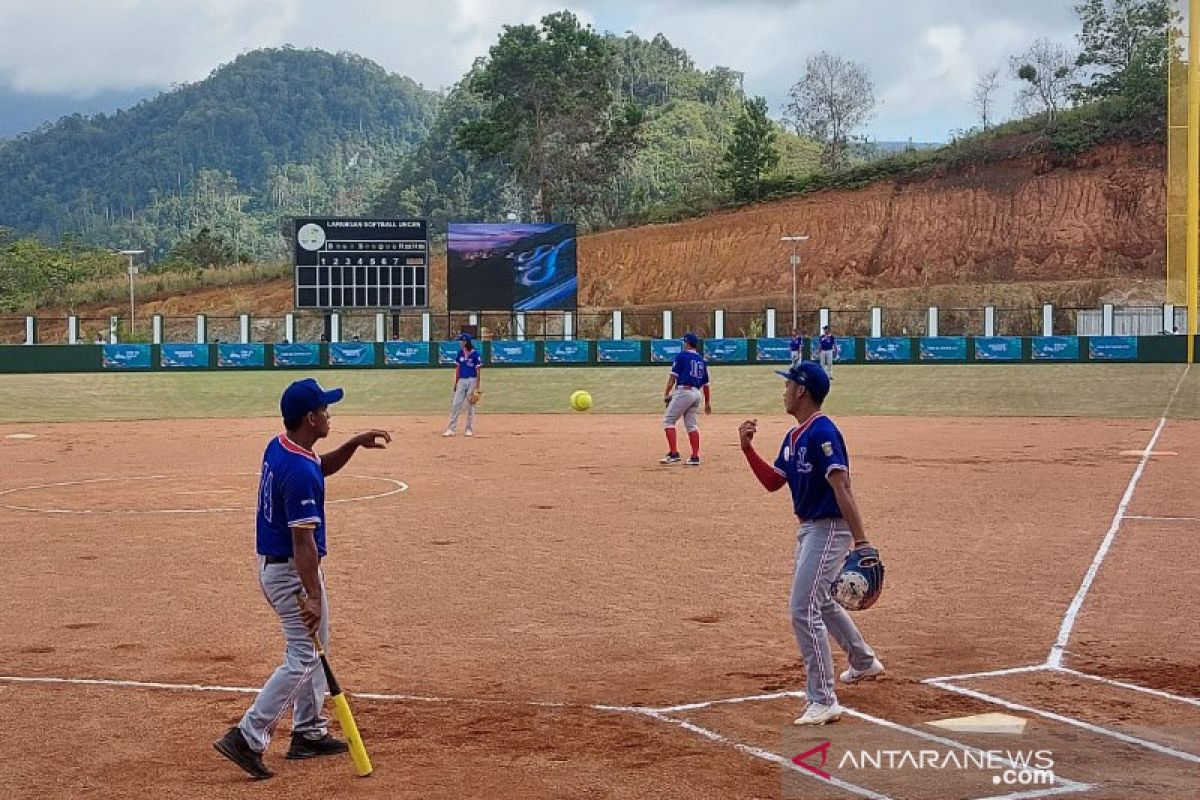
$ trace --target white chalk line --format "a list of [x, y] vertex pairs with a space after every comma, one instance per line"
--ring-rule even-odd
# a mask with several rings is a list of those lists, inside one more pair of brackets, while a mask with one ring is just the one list
[[1145, 693], [1164, 699], [1188, 704], [1200, 707], [1200, 699], [1140, 685], [1108, 678], [1065, 667], [1060, 666], [1048, 668], [1051, 670], [1094, 681], [1119, 687], [1125, 689]]
[[1186, 517], [1164, 516], [1130, 515], [1125, 515], [1124, 520], [1153, 521], [1170, 521], [1193, 522], [1200, 522], [1200, 517]]
[[1115, 539], [1139, 481], [1152, 452], [1167, 422], [1170, 410], [1183, 385], [1191, 366], [1187, 364], [1171, 394], [1151, 438], [1143, 450], [1142, 455], [1130, 479], [1109, 527], [1075, 596], [1072, 600], [1062, 621], [1057, 639], [1052, 646], [1046, 662], [1049, 667], [1061, 666], [1065, 649], [1079, 613], [1094, 580]]
[[1200, 764], [1200, 755], [1184, 752], [1159, 743], [1139, 738], [1071, 717], [1008, 700], [971, 689], [944, 682], [929, 684], [947, 691], [969, 697], [1016, 711], [1033, 714], [1094, 733], [1157, 752], [1175, 758], [1193, 763]]
[[993, 670], [927, 678], [920, 682], [927, 684], [931, 684], [939, 682], [949, 682], [989, 677], [994, 677], [1024, 673], [1034, 673], [1051, 669], [1047, 664], [1040, 664]]
[[[16, 511], [35, 513], [75, 515], [179, 515], [225, 513], [250, 513], [256, 511], [255, 506], [187, 509], [75, 509], [47, 508], [0, 503], [0, 508]], [[173, 478], [188, 480], [187, 476], [150, 475], [107, 477], [31, 485], [0, 490], [0, 497], [20, 492], [110, 482], [147, 481]], [[355, 502], [364, 502], [388, 497], [408, 490], [408, 484], [396, 479], [376, 476], [346, 475], [346, 477], [389, 484], [393, 487], [386, 491], [368, 495], [326, 500], [326, 506]], [[235, 476], [257, 476], [257, 473], [230, 473]], [[232, 490], [205, 490], [223, 492]]]

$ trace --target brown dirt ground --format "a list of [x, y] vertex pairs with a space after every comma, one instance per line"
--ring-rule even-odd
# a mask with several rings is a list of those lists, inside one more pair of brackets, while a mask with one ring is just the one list
[[[827, 785], [783, 779], [779, 767], [641, 715], [591, 709], [590, 704], [666, 705], [800, 688], [803, 674], [786, 616], [794, 528], [785, 497], [762, 493], [737, 453], [735, 417], [705, 419], [707, 462], [698, 470], [657, 466], [662, 444], [655, 420], [635, 416], [484, 416], [475, 440], [439, 438], [441, 418], [336, 418], [334, 435], [381, 424], [397, 437], [387, 452], [362, 452], [328, 487], [334, 501], [381, 492], [381, 477], [406, 481], [410, 489], [385, 498], [332, 504], [327, 575], [333, 609], [333, 663], [349, 691], [459, 698], [443, 702], [356, 699], [354, 706], [377, 769], [371, 780], [354, 780], [347, 761], [286, 763], [278, 741], [267, 756], [278, 775], [264, 790], [217, 756], [209, 745], [248, 705], [248, 694], [0, 682], [0, 697], [12, 715], [0, 738], [5, 758], [0, 788], [15, 797], [238, 797], [285, 793], [291, 797], [845, 797]], [[114, 679], [255, 688], [275, 666], [282, 650], [275, 619], [258, 592], [253, 567], [253, 474], [274, 422], [259, 419], [0, 425], [0, 496], [9, 524], [0, 529], [0, 576], [10, 612], [0, 616], [0, 675]], [[844, 418], [860, 504], [890, 570], [884, 599], [858, 621], [889, 667], [886, 679], [842, 690], [841, 701], [858, 710], [908, 725], [995, 708], [921, 684], [921, 678], [1042, 662], [1138, 460], [1116, 453], [1145, 446], [1154, 421], [870, 418]], [[1193, 596], [1200, 565], [1179, 557], [1182, 531], [1194, 536], [1197, 522], [1129, 521], [1122, 530], [1079, 618], [1067, 665], [1195, 696], [1200, 622]], [[1194, 766], [1037, 719], [1032, 724], [1064, 752], [1062, 775], [1103, 786], [1083, 797], [1190, 797], [1198, 783]], [[969, 685], [1181, 747], [1178, 712], [1099, 684], [1038, 675]], [[1150, 516], [1197, 515], [1190, 489], [1200, 458], [1200, 422], [1171, 421], [1159, 446], [1181, 455], [1150, 461], [1129, 513]], [[799, 702], [779, 699], [678, 714], [738, 741], [778, 751]], [[976, 797], [994, 790], [965, 778], [894, 774], [855, 780], [894, 797]], [[891, 741], [869, 722], [851, 718], [815, 734], [857, 746]], [[787, 422], [760, 419], [761, 451], [772, 451]], [[181, 514], [146, 512], [215, 508], [243, 510]], [[1176, 588], [1162, 599], [1164, 569]]]

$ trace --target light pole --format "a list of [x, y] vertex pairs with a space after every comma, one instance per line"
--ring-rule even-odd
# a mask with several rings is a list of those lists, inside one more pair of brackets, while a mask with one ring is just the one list
[[792, 331], [794, 336], [797, 329], [797, 268], [800, 262], [800, 257], [798, 253], [798, 249], [799, 243], [809, 240], [809, 235], [787, 235], [780, 237], [780, 241], [788, 242], [792, 242], [792, 253], [790, 257], [790, 261], [792, 276]]
[[120, 253], [129, 257], [129, 265], [128, 269], [130, 298], [130, 328], [129, 332], [132, 336], [134, 325], [134, 277], [137, 273], [137, 268], [134, 264], [134, 260], [135, 256], [142, 254], [144, 250], [121, 250]]

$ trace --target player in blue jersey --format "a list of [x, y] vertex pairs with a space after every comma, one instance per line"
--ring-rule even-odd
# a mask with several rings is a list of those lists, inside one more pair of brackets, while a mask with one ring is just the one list
[[822, 335], [818, 338], [818, 357], [820, 366], [832, 380], [832, 368], [839, 349], [835, 338], [831, 332], [831, 327], [827, 325], [823, 327]]
[[797, 330], [793, 329], [791, 338], [789, 344], [790, 359], [793, 366], [801, 362], [803, 349], [803, 338]]
[[464, 332], [459, 335], [460, 349], [455, 359], [456, 369], [450, 419], [447, 427], [442, 436], [451, 437], [455, 435], [458, 420], [463, 404], [467, 404], [467, 417], [464, 435], [470, 437], [474, 435], [473, 429], [477, 403], [481, 392], [481, 358], [474, 346], [471, 336]]
[[679, 418], [683, 417], [691, 449], [690, 457], [685, 463], [689, 466], [700, 466], [700, 437], [698, 425], [698, 410], [703, 395], [705, 415], [712, 413], [708, 371], [706, 361], [698, 352], [699, 340], [695, 333], [689, 332], [683, 336], [683, 349], [675, 358], [664, 392], [664, 402], [667, 407], [662, 421], [669, 449], [667, 455], [660, 460], [660, 464], [676, 464], [682, 460], [678, 450], [676, 424]]
[[285, 661], [272, 675], [240, 722], [214, 743], [216, 749], [256, 779], [270, 778], [273, 773], [261, 761], [279, 720], [292, 709], [292, 737], [287, 759], [300, 759], [345, 752], [348, 745], [328, 733], [328, 720], [321, 714], [327, 684], [311, 635], [317, 635], [327, 650], [329, 634], [329, 610], [320, 564], [326, 553], [325, 478], [343, 468], [358, 448], [384, 448], [391, 438], [388, 432], [373, 429], [354, 436], [338, 448], [318, 457], [312, 447], [330, 433], [329, 405], [342, 400], [343, 389], [323, 390], [313, 378], [293, 382], [283, 393], [280, 405], [285, 431], [271, 440], [264, 454], [258, 494], [256, 544], [260, 584], [265, 597], [281, 620], [286, 644]]
[[840, 675], [843, 684], [881, 675], [885, 668], [862, 637], [846, 610], [831, 597], [831, 585], [840, 573], [850, 548], [868, 545], [863, 524], [851, 487], [850, 464], [843, 437], [833, 422], [820, 411], [830, 387], [829, 378], [817, 363], [803, 362], [779, 374], [787, 378], [783, 397], [785, 409], [799, 423], [787, 432], [773, 466], [762, 459], [751, 444], [757, 429], [757, 420], [748, 420], [739, 427], [741, 448], [756, 477], [769, 492], [789, 486], [794, 510], [799, 520], [794, 576], [790, 604], [793, 631], [805, 663], [808, 706], [795, 725], [817, 725], [837, 721], [844, 712], [836, 698], [829, 634], [849, 656], [850, 668]]

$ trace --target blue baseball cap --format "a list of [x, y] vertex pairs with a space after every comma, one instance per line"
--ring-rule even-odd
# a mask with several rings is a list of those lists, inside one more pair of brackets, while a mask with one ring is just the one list
[[682, 338], [683, 342], [693, 347], [699, 347], [699, 340], [697, 335], [692, 332], [686, 332]]
[[462, 341], [469, 342], [473, 340], [470, 334], [466, 332], [462, 332], [458, 335], [457, 340]]
[[776, 370], [777, 374], [806, 388], [817, 402], [823, 402], [830, 389], [830, 381], [822, 367], [816, 363], [806, 361], [795, 365], [785, 371]]
[[344, 391], [340, 388], [332, 389], [327, 391], [322, 388], [315, 379], [308, 378], [292, 382], [285, 390], [280, 401], [280, 410], [284, 419], [293, 419], [337, 402], [343, 399]]

